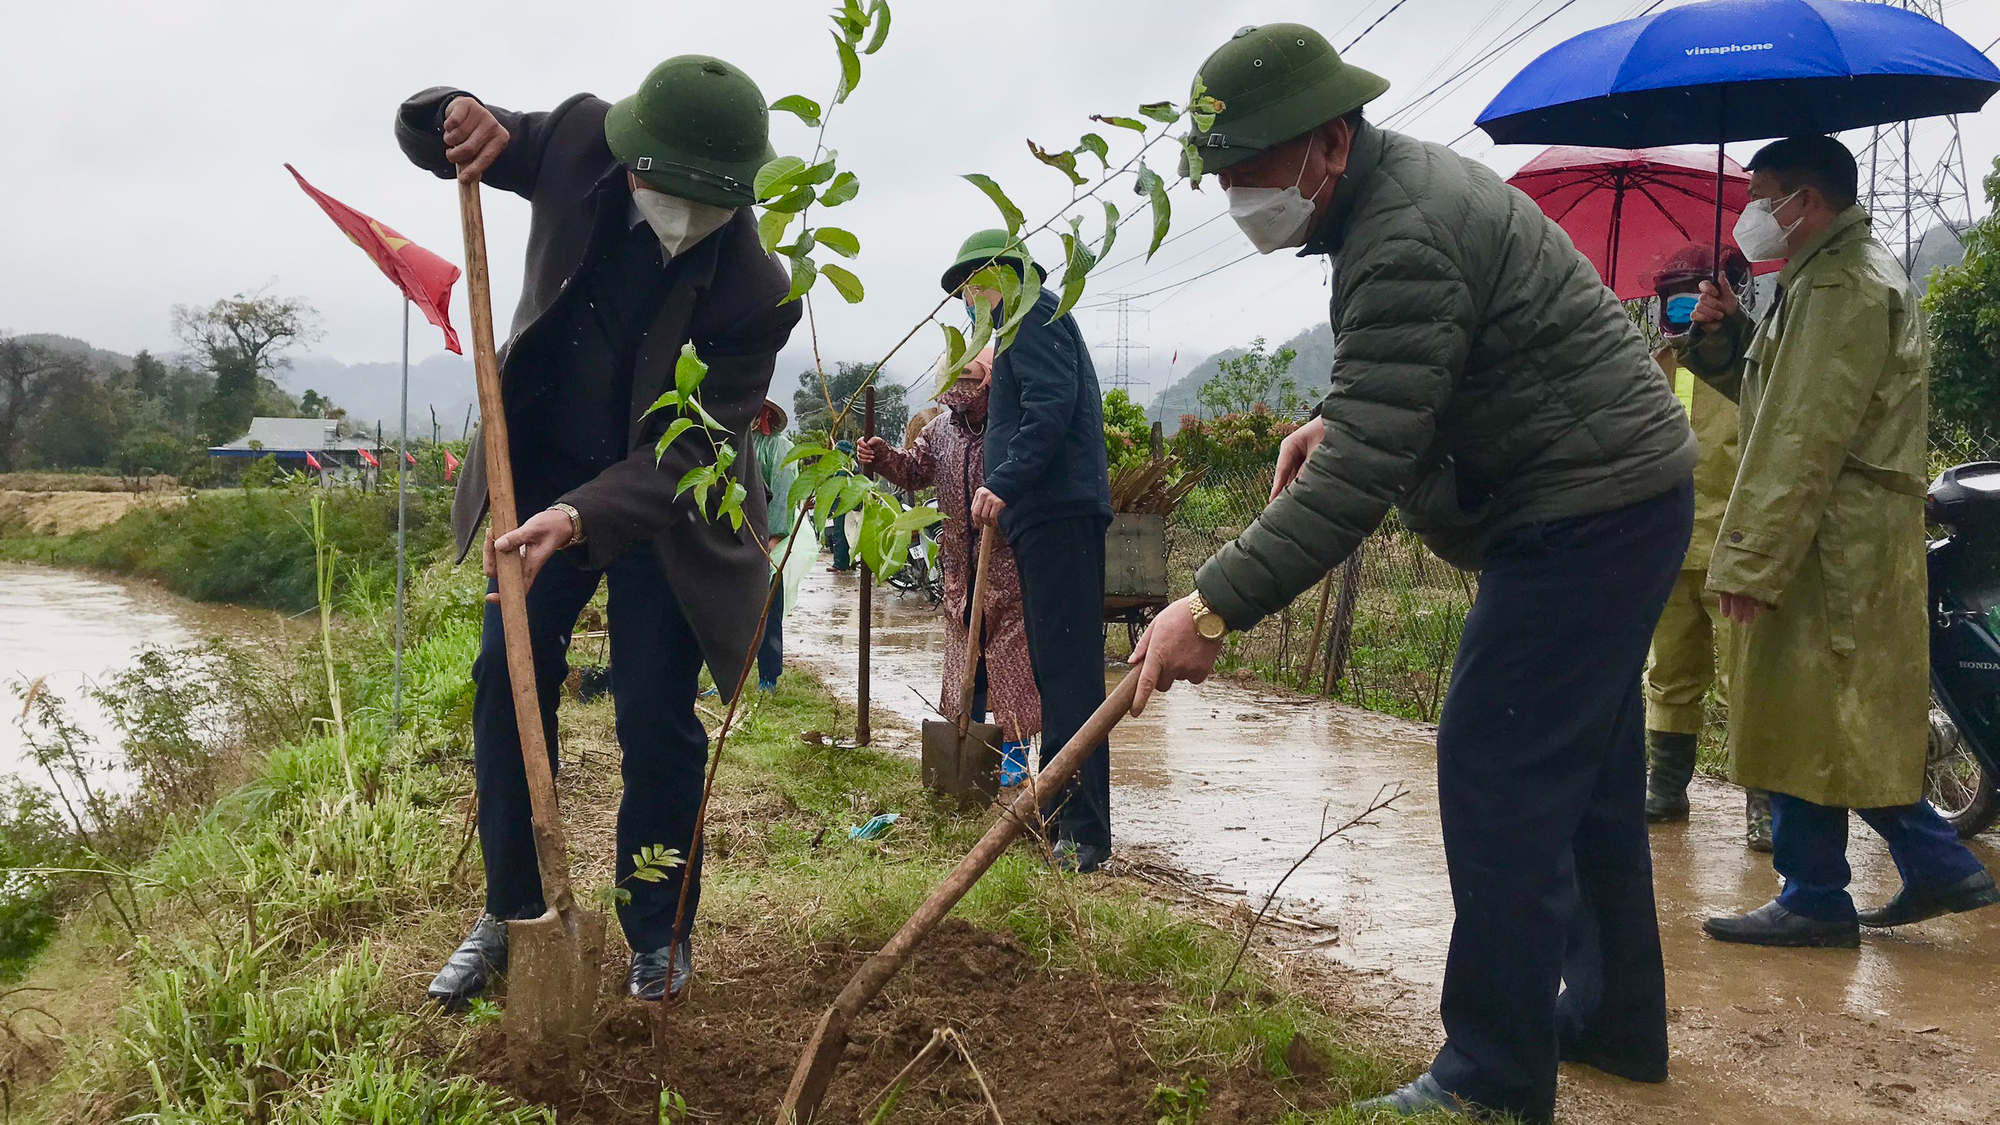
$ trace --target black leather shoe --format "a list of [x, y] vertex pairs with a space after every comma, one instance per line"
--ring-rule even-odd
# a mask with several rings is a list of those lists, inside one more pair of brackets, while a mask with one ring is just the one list
[[1486, 1108], [1459, 1098], [1442, 1088], [1429, 1073], [1425, 1072], [1409, 1084], [1388, 1094], [1354, 1103], [1351, 1107], [1354, 1113], [1365, 1118], [1372, 1114], [1388, 1113], [1400, 1117], [1413, 1117], [1436, 1111], [1457, 1113], [1480, 1121], [1497, 1121], [1501, 1115]]
[[428, 987], [428, 996], [451, 1012], [461, 1010], [485, 991], [493, 977], [506, 971], [508, 956], [507, 923], [489, 914], [482, 914], [468, 936], [442, 967]]
[[1626, 1056], [1598, 1048], [1593, 1043], [1562, 1041], [1559, 1046], [1560, 1061], [1586, 1066], [1628, 1081], [1652, 1084], [1664, 1083], [1668, 1078], [1667, 1062], [1664, 1058], [1653, 1060]]
[[1859, 948], [1859, 924], [1854, 920], [1830, 922], [1811, 919], [1792, 913], [1774, 900], [1743, 915], [1708, 918], [1702, 927], [1710, 936], [1723, 941], [1777, 947]]
[[1112, 855], [1109, 848], [1092, 844], [1084, 844], [1069, 840], [1058, 840], [1053, 851], [1053, 864], [1060, 871], [1073, 874], [1092, 874]]
[[1990, 873], [1982, 870], [1957, 882], [1942, 887], [1920, 890], [1906, 885], [1888, 902], [1878, 909], [1860, 911], [1859, 924], [1876, 928], [1904, 925], [1952, 913], [1961, 913], [2000, 903], [2000, 890]]
[[683, 994], [691, 978], [691, 942], [684, 940], [676, 946], [633, 955], [628, 976], [628, 992], [634, 998], [645, 1001], [657, 1001], [671, 997], [677, 999]]

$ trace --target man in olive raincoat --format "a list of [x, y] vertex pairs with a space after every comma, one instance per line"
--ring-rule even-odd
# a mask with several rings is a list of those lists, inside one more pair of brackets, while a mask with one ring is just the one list
[[[1737, 229], [1737, 243], [1752, 260], [1786, 259], [1772, 310], [1753, 331], [1727, 282], [1705, 284], [1686, 361], [1741, 406], [1740, 469], [1709, 561], [1708, 586], [1738, 629], [1728, 738], [1734, 778], [1772, 793], [1774, 864], [1785, 884], [1777, 899], [1745, 915], [1709, 919], [1703, 928], [1721, 940], [1780, 946], [1857, 946], [1860, 925], [1890, 926], [2000, 902], [1993, 879], [1921, 795], [1926, 761], [1928, 692], [1924, 523], [1927, 389], [1925, 332], [1906, 275], [1890, 252], [1871, 236], [1867, 214], [1855, 205], [1857, 174], [1852, 155], [1835, 139], [1808, 135], [1770, 144], [1751, 161], [1751, 203]], [[1853, 809], [1887, 841], [1905, 885], [1888, 904], [1858, 915], [1848, 892], [1847, 810]]]

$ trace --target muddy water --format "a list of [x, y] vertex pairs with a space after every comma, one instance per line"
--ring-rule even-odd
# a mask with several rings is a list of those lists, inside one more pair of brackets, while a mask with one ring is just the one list
[[[1701, 917], [1759, 906], [1778, 888], [1768, 860], [1741, 847], [1742, 796], [1733, 786], [1704, 780], [1696, 782], [1691, 823], [1654, 830], [1657, 895], [1669, 977], [1676, 1078], [1660, 1088], [1618, 1082], [1581, 1068], [1564, 1068], [1563, 1117], [1591, 1122], [2000, 1121], [2000, 908], [1866, 937], [1861, 951], [1770, 951], [1714, 943], [1699, 933]], [[1364, 807], [1385, 784], [1409, 791], [1375, 822], [1327, 845], [1284, 884], [1286, 898], [1310, 899], [1341, 926], [1334, 959], [1380, 977], [1391, 1003], [1406, 1005], [1419, 1037], [1436, 1035], [1434, 1006], [1452, 919], [1434, 798], [1434, 728], [1240, 682], [1182, 685], [1113, 734], [1114, 833], [1120, 847], [1141, 846], [1260, 898], [1315, 838], [1323, 817], [1336, 824]], [[873, 711], [916, 722], [928, 716], [941, 679], [942, 631], [926, 602], [878, 590], [873, 648]], [[851, 702], [855, 675], [856, 600], [852, 577], [818, 572], [809, 580], [786, 626], [787, 659], [820, 670]], [[1878, 902], [1898, 886], [1884, 847], [1855, 821], [1852, 852], [1857, 900]], [[2000, 853], [1981, 841], [1980, 857], [2000, 871]]]
[[[11, 688], [44, 676], [46, 688], [60, 694], [70, 706], [72, 719], [101, 746], [115, 745], [115, 733], [105, 716], [86, 699], [87, 689], [127, 666], [143, 648], [191, 644], [203, 630], [204, 618], [168, 597], [139, 587], [38, 566], [0, 562], [0, 679]], [[0, 694], [0, 707], [7, 721], [0, 724], [0, 775], [21, 770], [33, 774], [19, 725], [20, 699], [12, 689]]]

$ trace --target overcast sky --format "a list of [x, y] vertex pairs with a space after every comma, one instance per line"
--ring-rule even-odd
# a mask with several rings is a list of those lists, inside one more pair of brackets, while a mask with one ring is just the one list
[[[507, 108], [542, 109], [579, 90], [621, 98], [661, 59], [688, 51], [719, 55], [746, 68], [770, 100], [796, 91], [824, 101], [835, 71], [823, 0], [554, 4], [259, 0], [70, 0], [9, 9], [0, 38], [0, 101], [8, 106], [0, 210], [0, 330], [67, 333], [119, 351], [174, 349], [168, 310], [265, 284], [317, 306], [327, 330], [312, 352], [350, 362], [395, 359], [400, 328], [397, 293], [294, 186], [280, 165], [289, 160], [320, 188], [456, 262], [462, 258], [454, 189], [407, 165], [391, 137], [392, 114], [402, 97], [433, 84], [458, 85]], [[1195, 66], [1244, 21], [1309, 22], [1342, 47], [1387, 11], [1349, 56], [1394, 82], [1370, 113], [1378, 120], [1555, 9], [1562, 11], [1399, 128], [1433, 140], [1454, 141], [1515, 69], [1566, 36], [1643, 10], [1640, 0], [1428, 0], [1271, 1], [1250, 5], [1170, 0], [1025, 0], [987, 5], [901, 0], [887, 48], [868, 60], [860, 88], [834, 118], [828, 138], [863, 182], [860, 198], [836, 214], [864, 243], [855, 269], [870, 288], [867, 304], [852, 310], [826, 292], [816, 306], [827, 358], [876, 358], [935, 303], [939, 271], [966, 232], [995, 223], [990, 205], [957, 174], [982, 170], [1001, 180], [1032, 215], [1067, 196], [1063, 180], [1028, 157], [1022, 138], [1068, 148], [1096, 113], [1128, 113], [1140, 101], [1183, 97]], [[1189, 232], [1148, 264], [1131, 259], [1136, 223], [1092, 291], [1137, 293], [1131, 335], [1150, 374], [1259, 334], [1282, 339], [1326, 316], [1322, 265], [1283, 254], [1230, 266], [1187, 286], [1179, 284], [1249, 250], [1226, 217], [1213, 187], [1203, 195], [1176, 194], [1176, 230]], [[505, 327], [517, 294], [528, 207], [503, 197], [487, 203], [497, 320]], [[2000, 2], [1947, 0], [1946, 21], [1979, 48], [2000, 36]], [[1973, 187], [2000, 150], [2000, 106], [1962, 124]], [[1494, 147], [1477, 134], [1457, 147], [1508, 173], [1536, 150]], [[773, 141], [780, 152], [807, 152], [811, 137], [793, 117], [778, 115]], [[787, 392], [811, 354], [801, 329], [773, 385]], [[1078, 320], [1093, 342], [1110, 343], [1116, 318], [1090, 308]], [[913, 377], [937, 350], [932, 329], [894, 370]], [[442, 350], [438, 334], [417, 320], [413, 358]], [[1939, 128], [1919, 132], [1919, 151], [1935, 151]], [[462, 282], [452, 319], [466, 326]], [[1054, 241], [1035, 247], [1046, 261], [1060, 257]]]

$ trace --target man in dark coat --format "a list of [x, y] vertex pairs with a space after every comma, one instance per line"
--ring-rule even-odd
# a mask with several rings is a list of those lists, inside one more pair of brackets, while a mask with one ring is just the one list
[[[767, 584], [764, 492], [747, 433], [766, 396], [776, 357], [800, 315], [782, 268], [761, 248], [749, 208], [755, 171], [770, 158], [767, 105], [749, 76], [719, 59], [682, 55], [656, 67], [637, 94], [616, 104], [577, 94], [546, 113], [500, 110], [461, 90], [438, 86], [411, 97], [397, 112], [396, 139], [413, 163], [442, 177], [477, 179], [528, 199], [532, 209], [524, 286], [500, 361], [522, 526], [486, 548], [523, 554], [532, 647], [551, 763], [556, 757], [556, 712], [572, 628], [602, 579], [609, 582], [610, 648], [624, 787], [617, 834], [617, 879], [632, 897], [618, 912], [633, 955], [628, 989], [643, 1000], [679, 992], [692, 972], [685, 926], [674, 943], [674, 916], [683, 877], [699, 880], [700, 848], [692, 837], [709, 741], [693, 707], [703, 660], [718, 685], [733, 687], [750, 650]], [[430, 987], [432, 997], [453, 1008], [478, 995], [506, 964], [506, 922], [544, 911], [496, 594], [489, 594], [475, 679], [474, 738], [480, 833], [487, 877], [486, 911]], [[674, 381], [675, 362], [690, 342], [709, 367], [700, 398], [736, 447], [735, 471], [747, 494], [743, 527], [705, 518], [676, 486], [687, 470], [713, 461], [713, 439], [697, 426], [655, 457], [655, 442], [672, 417], [644, 412]], [[455, 493], [452, 520], [460, 557], [468, 550], [488, 505], [483, 454], [475, 440]], [[648, 846], [672, 847], [688, 862], [658, 881], [632, 880], [635, 853]]]
[[[998, 527], [1013, 552], [1021, 578], [1023, 612], [1031, 664], [1042, 705], [1042, 760], [1055, 756], [1105, 699], [1102, 636], [1105, 536], [1112, 515], [1099, 390], [1088, 348], [1071, 314], [1052, 320], [1059, 299], [1043, 287], [1009, 348], [996, 354], [991, 375], [983, 449], [984, 482], [974, 495], [971, 517], [978, 523]], [[1097, 747], [1063, 793], [1045, 795], [1045, 819], [1057, 824], [1056, 857], [1064, 867], [1083, 873], [1094, 871], [1111, 853], [1109, 743]], [[968, 301], [997, 302], [998, 293], [968, 282], [977, 271], [996, 263], [1020, 273], [1026, 295], [1035, 294], [1042, 271], [1005, 231], [989, 230], [972, 234], [940, 281], [947, 292], [963, 293]]]

